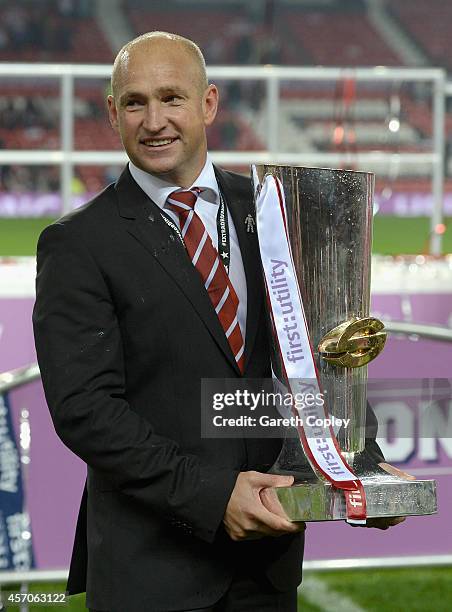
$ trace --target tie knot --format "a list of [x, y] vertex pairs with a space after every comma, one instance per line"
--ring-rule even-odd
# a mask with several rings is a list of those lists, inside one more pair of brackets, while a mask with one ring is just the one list
[[168, 198], [168, 202], [173, 210], [178, 213], [185, 210], [193, 209], [197, 200], [199, 194], [201, 190], [196, 187], [188, 191], [176, 191], [171, 193]]

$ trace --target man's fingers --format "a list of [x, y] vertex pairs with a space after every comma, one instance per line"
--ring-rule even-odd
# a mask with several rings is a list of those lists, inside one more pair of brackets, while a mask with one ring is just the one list
[[292, 523], [268, 511], [262, 506], [246, 516], [242, 516], [240, 522], [233, 525], [233, 527], [227, 530], [232, 539], [237, 540], [242, 540], [257, 539], [265, 536], [278, 537], [290, 533], [296, 533], [304, 528], [304, 524], [298, 523]]
[[402, 523], [406, 520], [406, 517], [402, 516], [395, 516], [386, 518], [378, 519], [374, 519], [378, 528], [382, 524], [386, 530], [389, 527], [393, 527]]
[[254, 519], [261, 529], [264, 529], [269, 535], [273, 535], [269, 532], [280, 535], [282, 534], [279, 532], [294, 533], [300, 531], [300, 524], [290, 522], [288, 519], [273, 513], [268, 510], [263, 506], [260, 506], [256, 511]]
[[249, 473], [250, 481], [253, 486], [262, 488], [279, 487], [291, 487], [294, 481], [294, 477], [289, 475], [279, 475], [263, 473], [259, 472], [251, 471]]
[[241, 525], [244, 532], [259, 532], [268, 535], [281, 535], [281, 531], [282, 533], [298, 531], [297, 527], [285, 518], [277, 515], [267, 510], [264, 506], [259, 504], [255, 506], [243, 515]]
[[386, 530], [390, 527], [397, 525], [405, 521], [407, 517], [383, 517], [379, 518], [368, 518], [365, 525], [351, 525], [356, 527], [375, 528], [382, 530]]
[[[276, 537], [289, 533], [295, 533], [304, 528], [304, 524], [296, 524], [289, 521], [280, 503], [272, 489], [276, 487], [291, 486], [294, 480], [293, 476], [286, 476], [269, 474], [252, 471], [240, 473], [225, 512], [224, 522], [227, 532], [233, 540], [252, 539], [264, 536]], [[268, 510], [264, 505], [260, 493], [266, 491], [272, 501]]]
[[402, 478], [408, 480], [416, 480], [415, 476], [414, 476], [395, 467], [387, 463], [381, 462], [383, 463], [379, 463], [379, 467], [380, 467], [387, 472], [397, 477]]

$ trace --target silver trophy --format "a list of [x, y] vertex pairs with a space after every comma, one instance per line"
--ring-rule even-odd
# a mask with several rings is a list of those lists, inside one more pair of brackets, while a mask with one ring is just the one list
[[[431, 514], [437, 511], [435, 480], [406, 480], [392, 475], [380, 468], [377, 461], [365, 447], [367, 399], [367, 364], [382, 351], [386, 337], [382, 322], [369, 316], [373, 196], [374, 174], [344, 170], [265, 165], [257, 165], [253, 169], [258, 186], [262, 186], [268, 174], [277, 177], [282, 184], [286, 204], [289, 238], [315, 360], [329, 413], [340, 419], [350, 419], [349, 426], [338, 431], [337, 437], [343, 457], [363, 484], [366, 497], [368, 518]], [[344, 492], [334, 487], [312, 466], [305, 454], [299, 436], [292, 433], [285, 438], [281, 453], [273, 469], [273, 473], [295, 475], [295, 484], [291, 487], [267, 489], [262, 494], [263, 501], [270, 507], [276, 496], [291, 521], [315, 521], [347, 519]], [[282, 381], [282, 364], [276, 345], [275, 333], [273, 329], [273, 370]]]

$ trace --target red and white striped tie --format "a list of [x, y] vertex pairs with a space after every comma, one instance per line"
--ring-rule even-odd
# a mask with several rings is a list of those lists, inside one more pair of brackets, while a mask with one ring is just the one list
[[239, 300], [223, 264], [202, 221], [193, 209], [201, 189], [194, 188], [190, 191], [176, 191], [170, 194], [167, 201], [170, 206], [179, 216], [180, 228], [190, 259], [200, 274], [211, 301], [221, 323], [239, 368], [242, 373], [244, 368], [244, 343], [237, 316]]

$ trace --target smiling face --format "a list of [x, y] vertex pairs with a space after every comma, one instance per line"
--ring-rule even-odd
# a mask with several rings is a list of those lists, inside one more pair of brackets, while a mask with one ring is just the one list
[[115, 67], [113, 96], [108, 96], [108, 102], [110, 121], [114, 129], [119, 132], [124, 147], [131, 161], [140, 169], [174, 184], [186, 188], [190, 186], [202, 170], [206, 160], [207, 146], [205, 128], [212, 123], [215, 117], [218, 103], [218, 91], [214, 85], [206, 86], [200, 65], [192, 50], [179, 41], [161, 37], [155, 37], [133, 46], [125, 53]]

